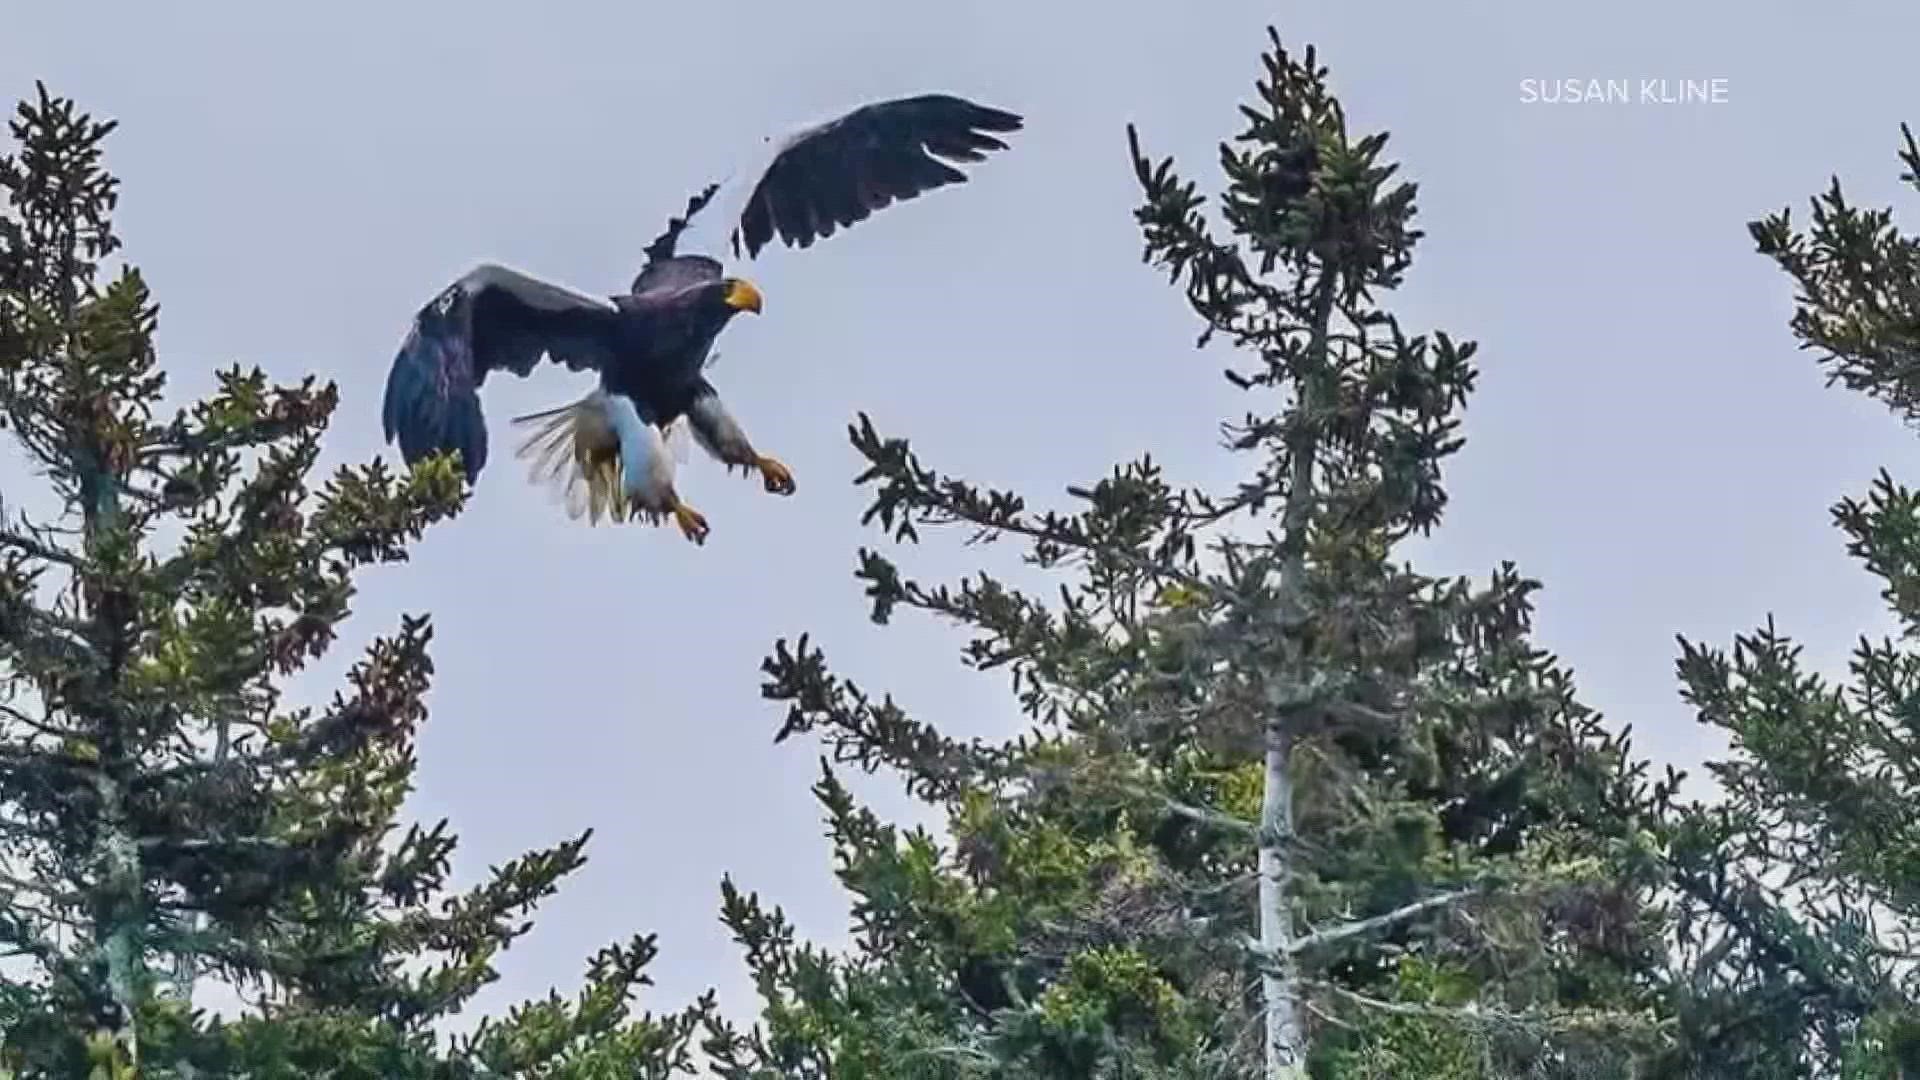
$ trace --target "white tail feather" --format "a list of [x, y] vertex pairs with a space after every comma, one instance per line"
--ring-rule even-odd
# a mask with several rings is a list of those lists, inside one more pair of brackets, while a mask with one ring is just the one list
[[597, 525], [603, 516], [614, 522], [626, 521], [631, 511], [623, 485], [618, 439], [606, 414], [604, 392], [597, 390], [575, 403], [513, 418], [512, 424], [533, 429], [516, 450], [516, 457], [530, 461], [528, 480], [536, 486], [551, 486], [559, 491], [570, 519], [586, 516], [590, 524]]

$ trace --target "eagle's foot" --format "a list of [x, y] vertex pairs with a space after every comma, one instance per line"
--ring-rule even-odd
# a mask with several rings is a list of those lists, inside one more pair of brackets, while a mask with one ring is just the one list
[[687, 539], [698, 545], [703, 545], [710, 532], [710, 527], [705, 516], [683, 502], [676, 501], [671, 508], [671, 514], [675, 522]]
[[760, 454], [755, 460], [755, 466], [762, 476], [766, 492], [790, 496], [797, 489], [791, 470], [777, 459]]

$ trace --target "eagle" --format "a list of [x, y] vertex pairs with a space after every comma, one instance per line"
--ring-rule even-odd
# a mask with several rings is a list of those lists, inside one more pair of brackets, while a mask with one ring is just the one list
[[678, 494], [668, 439], [682, 422], [703, 449], [728, 468], [759, 474], [768, 493], [791, 495], [796, 485], [790, 468], [756, 448], [708, 378], [715, 340], [736, 314], [762, 312], [759, 289], [708, 251], [682, 251], [685, 233], [703, 211], [726, 230], [718, 249], [738, 261], [753, 260], [774, 241], [804, 249], [890, 205], [968, 179], [956, 163], [975, 163], [1008, 145], [998, 137], [1022, 129], [1023, 117], [948, 94], [924, 94], [870, 103], [764, 142], [749, 168], [700, 191], [644, 251], [646, 260], [625, 295], [592, 296], [496, 263], [481, 263], [420, 308], [388, 374], [383, 405], [383, 433], [409, 466], [436, 454], [457, 452], [468, 483], [476, 482], [488, 459], [488, 433], [478, 392], [490, 373], [503, 370], [527, 378], [542, 358], [598, 377], [598, 386], [577, 402], [511, 419], [527, 432], [515, 455], [531, 464], [529, 480], [559, 487], [572, 518], [672, 521], [695, 544], [705, 543], [710, 524]]

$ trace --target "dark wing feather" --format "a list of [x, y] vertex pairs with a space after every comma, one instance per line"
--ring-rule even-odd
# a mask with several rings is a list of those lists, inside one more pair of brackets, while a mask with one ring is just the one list
[[711, 257], [699, 255], [672, 255], [651, 259], [632, 282], [631, 291], [633, 295], [674, 293], [699, 285], [720, 280], [723, 273], [721, 264]]
[[503, 370], [525, 378], [544, 355], [575, 371], [603, 368], [612, 360], [617, 307], [609, 300], [583, 295], [497, 265], [483, 265], [463, 276], [420, 310], [390, 370], [383, 406], [385, 440], [398, 443], [404, 461], [410, 465], [437, 452], [459, 450], [469, 482], [477, 478], [487, 459], [487, 435], [478, 392], [490, 371]]
[[751, 259], [777, 234], [788, 246], [807, 247], [897, 201], [910, 199], [942, 186], [964, 182], [967, 176], [947, 161], [978, 162], [990, 151], [1007, 149], [1006, 143], [985, 132], [1008, 133], [1022, 128], [1022, 117], [949, 95], [929, 94], [866, 105], [831, 121], [799, 132], [780, 147], [748, 198], [732, 242]]
[[723, 185], [717, 182], [708, 185], [689, 199], [686, 208], [680, 216], [670, 218], [664, 231], [646, 246], [644, 253], [650, 263], [671, 258], [675, 255], [680, 238], [692, 224], [696, 217], [713, 199]]

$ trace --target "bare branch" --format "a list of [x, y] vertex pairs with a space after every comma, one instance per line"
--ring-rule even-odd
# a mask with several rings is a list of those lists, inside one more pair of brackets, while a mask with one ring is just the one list
[[[1456, 905], [1487, 893], [1491, 890], [1484, 884], [1430, 896], [1378, 915], [1334, 926], [1327, 927], [1295, 937], [1287, 946], [1285, 954], [1292, 956], [1385, 931], [1428, 914]], [[1246, 947], [1257, 955], [1265, 956], [1269, 953], [1256, 941], [1249, 941]]]
[[[1257, 827], [1254, 823], [1223, 812], [1190, 805], [1164, 796], [1155, 796], [1160, 805], [1170, 813], [1207, 826], [1220, 828], [1250, 836], [1257, 835]], [[1139, 790], [1139, 794], [1151, 794]]]
[[1324, 982], [1307, 982], [1302, 986], [1361, 1008], [1384, 1014], [1483, 1027], [1505, 1027], [1540, 1032], [1586, 1031], [1595, 1033], [1634, 1030], [1654, 1032], [1664, 1029], [1669, 1023], [1638, 1014], [1606, 1010], [1553, 1011], [1539, 1010], [1514, 1011], [1491, 1008], [1472, 1003], [1461, 1006], [1443, 1006], [1424, 1003], [1387, 1001]]

